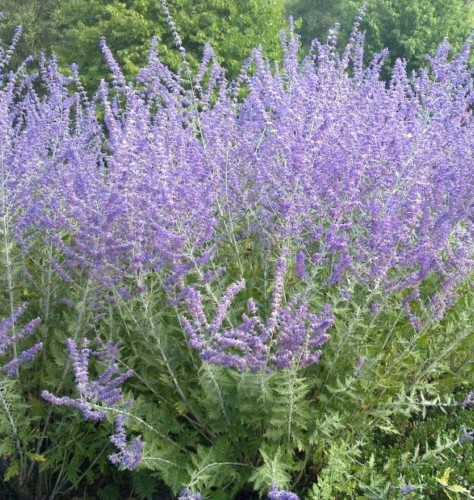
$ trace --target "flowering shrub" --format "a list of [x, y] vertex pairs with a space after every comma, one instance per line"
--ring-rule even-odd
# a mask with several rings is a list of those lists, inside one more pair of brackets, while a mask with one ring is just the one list
[[[315, 41], [309, 54], [300, 61], [298, 39], [292, 29], [282, 39], [284, 58], [281, 66], [271, 64], [255, 48], [236, 82], [228, 82], [208, 46], [199, 69], [193, 74], [182, 48], [183, 66], [176, 75], [160, 62], [156, 41], [152, 45], [148, 63], [135, 82], [127, 82], [104, 41], [101, 47], [114, 77], [111, 86], [103, 82], [91, 100], [83, 90], [76, 67], [68, 78], [58, 72], [54, 59], [40, 61], [37, 75], [25, 67], [5, 71], [12, 48], [1, 54], [0, 133], [2, 264], [10, 311], [21, 311], [24, 291], [35, 314], [42, 318], [40, 341], [14, 359], [30, 359], [42, 345], [41, 358], [36, 360], [37, 377], [7, 364], [23, 384], [7, 387], [32, 407], [33, 450], [3, 454], [9, 478], [43, 493], [55, 497], [102, 479], [108, 458], [134, 479], [134, 492], [147, 499], [161, 483], [183, 498], [233, 498], [239, 494], [268, 494], [270, 498], [333, 498], [343, 495], [386, 495], [388, 491], [436, 493], [437, 460], [459, 462], [471, 442], [473, 423], [466, 396], [472, 389], [473, 254], [474, 184], [472, 153], [474, 144], [473, 83], [469, 67], [470, 39], [459, 54], [451, 55], [447, 40], [430, 61], [431, 70], [407, 75], [403, 61], [397, 62], [389, 83], [379, 78], [386, 52], [363, 66], [363, 38], [356, 23], [343, 53], [337, 52], [335, 31], [324, 44]], [[443, 428], [418, 451], [395, 458], [415, 420], [444, 410], [463, 417], [463, 430]], [[97, 448], [72, 450], [63, 430], [69, 417], [81, 443], [92, 440]], [[34, 330], [36, 320], [8, 338], [9, 345]], [[104, 357], [89, 347], [91, 340], [107, 347]]]

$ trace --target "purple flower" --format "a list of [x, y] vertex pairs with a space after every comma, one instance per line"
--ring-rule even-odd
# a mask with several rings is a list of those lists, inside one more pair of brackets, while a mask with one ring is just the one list
[[127, 417], [123, 415], [120, 415], [115, 418], [116, 433], [111, 436], [110, 440], [119, 451], [116, 453], [108, 456], [111, 462], [116, 465], [120, 465], [129, 470], [135, 469], [139, 464], [142, 458], [142, 454], [144, 445], [140, 437], [134, 437], [129, 444], [127, 441], [126, 431], [124, 427], [124, 423]]
[[[74, 340], [68, 339], [68, 349], [75, 376], [76, 386], [80, 396], [75, 399], [65, 396], [59, 397], [46, 390], [42, 391], [42, 398], [55, 406], [65, 406], [78, 409], [86, 420], [103, 420], [106, 416], [108, 408], [112, 407], [124, 410], [130, 407], [133, 401], [124, 401], [120, 386], [124, 381], [132, 375], [132, 371], [127, 371], [120, 374], [118, 364], [113, 363], [117, 349], [116, 345], [102, 346], [106, 354], [102, 354], [90, 348], [88, 339], [83, 339], [83, 347], [79, 348]], [[144, 445], [140, 437], [135, 437], [128, 443], [125, 427], [126, 415], [119, 413], [115, 418], [115, 433], [109, 438], [118, 450], [118, 452], [109, 456], [110, 461], [115, 464], [131, 470], [136, 468], [141, 460]], [[89, 361], [91, 354], [110, 364], [95, 380], [90, 380], [89, 369]]]
[[391, 486], [390, 488], [393, 490], [398, 490], [402, 495], [406, 495], [417, 490], [418, 489], [417, 487], [410, 484], [407, 484], [407, 485], [400, 487]]
[[66, 406], [70, 407], [75, 408], [82, 412], [85, 419], [88, 420], [104, 420], [106, 413], [102, 411], [93, 410], [91, 404], [86, 401], [83, 401], [79, 399], [73, 399], [66, 396], [58, 397], [46, 390], [43, 390], [41, 394], [42, 398], [49, 402], [51, 404], [57, 406]]
[[126, 289], [122, 287], [118, 289], [118, 294], [123, 298], [127, 300], [131, 300], [133, 297], [133, 295]]
[[462, 405], [464, 408], [468, 408], [472, 406], [474, 406], [474, 391], [471, 391], [466, 397], [462, 404]]
[[366, 357], [364, 356], [360, 356], [357, 361], [355, 367], [355, 373], [356, 375], [360, 375], [364, 366], [366, 361]]
[[[365, 67], [360, 9], [346, 47], [337, 51], [337, 26], [331, 31], [327, 43], [314, 42], [308, 56], [301, 61], [299, 41], [292, 28], [283, 38], [283, 63], [276, 68], [267, 62], [261, 49], [254, 49], [235, 83], [230, 86], [208, 45], [192, 83], [160, 62], [155, 39], [146, 65], [135, 82], [128, 82], [104, 39], [101, 48], [113, 75], [112, 85], [102, 82], [93, 101], [83, 92], [76, 67], [71, 78], [62, 76], [54, 59], [41, 61], [38, 82], [24, 66], [13, 72], [5, 70], [22, 30], [16, 30], [11, 46], [0, 55], [0, 145], [4, 168], [0, 182], [6, 201], [9, 230], [20, 251], [29, 252], [36, 241], [53, 252], [47, 266], [66, 289], [86, 279], [94, 286], [108, 288], [110, 304], [119, 296], [128, 299], [145, 291], [142, 280], [155, 277], [171, 306], [180, 308], [181, 322], [191, 344], [206, 361], [242, 370], [275, 369], [318, 362], [332, 322], [328, 310], [312, 311], [306, 299], [312, 291], [307, 276], [320, 277], [321, 295], [333, 286], [348, 301], [354, 286], [405, 299], [401, 305], [413, 327], [419, 332], [424, 324], [411, 305], [424, 281], [437, 276], [439, 284], [426, 305], [432, 320], [439, 321], [456, 301], [459, 288], [473, 272], [474, 218], [472, 161], [474, 84], [469, 62], [469, 42], [456, 57], [449, 58], [450, 44], [443, 42], [426, 69], [408, 76], [405, 62], [397, 61], [387, 83], [382, 77], [385, 51]], [[263, 252], [262, 271], [273, 276], [271, 299], [266, 301], [267, 290], [259, 289], [244, 315], [239, 300], [245, 275], [250, 291], [246, 255], [240, 264], [245, 268], [211, 308], [206, 294], [223, 275], [222, 256], [232, 262], [234, 249], [247, 242]], [[93, 394], [113, 401], [120, 396], [110, 382], [89, 380], [85, 362], [90, 353], [69, 346], [78, 386], [86, 398]], [[186, 68], [185, 51], [163, 0], [169, 24]], [[33, 349], [7, 366], [9, 373], [35, 353]], [[0, 345], [0, 354], [13, 345], [11, 339]], [[293, 268], [300, 281], [293, 284], [289, 273]], [[293, 263], [289, 248], [297, 248]], [[45, 90], [38, 96], [37, 83]]]
[[222, 298], [218, 305], [212, 324], [210, 326], [210, 331], [218, 331], [227, 315], [229, 310], [230, 305], [235, 298], [237, 294], [245, 288], [245, 280], [241, 280], [241, 281], [234, 283], [228, 287], [224, 293]]
[[235, 368], [240, 371], [272, 370], [276, 369], [289, 368], [295, 365], [307, 366], [318, 362], [322, 352], [321, 347], [329, 338], [328, 330], [333, 326], [334, 318], [329, 305], [324, 306], [319, 315], [309, 312], [308, 303], [297, 294], [284, 306], [284, 276], [286, 269], [286, 258], [282, 257], [277, 260], [275, 267], [275, 279], [270, 312], [266, 319], [257, 315], [258, 311], [254, 299], [247, 300], [247, 308], [250, 315], [242, 314], [240, 322], [228, 328], [223, 323], [237, 294], [245, 288], [245, 281], [236, 282], [226, 289], [219, 303], [213, 320], [208, 320], [204, 310], [202, 294], [196, 288], [188, 287], [180, 294], [181, 303], [187, 314], [180, 317], [181, 324], [189, 339], [189, 345], [200, 352], [201, 358], [206, 362]]
[[247, 309], [249, 313], [249, 314], [254, 315], [257, 313], [258, 309], [258, 307], [254, 299], [252, 297], [248, 299], [247, 304]]
[[268, 494], [268, 499], [271, 500], [299, 500], [299, 496], [294, 493], [281, 489], [280, 489], [276, 483], [273, 483], [270, 490]]
[[20, 317], [26, 312], [27, 306], [26, 304], [18, 308], [11, 316], [0, 319], [0, 357], [4, 356], [8, 350], [13, 348], [13, 346], [17, 346], [17, 352], [16, 356], [0, 365], [0, 371], [5, 372], [9, 378], [17, 374], [19, 366], [24, 362], [31, 361], [42, 348], [44, 343], [38, 342], [31, 347], [18, 351], [19, 343], [23, 339], [32, 335], [40, 323], [40, 318], [36, 318], [32, 320], [25, 325], [21, 326], [19, 324]]
[[469, 432], [465, 426], [461, 426], [461, 431], [462, 429], [463, 434], [459, 439], [459, 443], [462, 444], [466, 442], [474, 441], [474, 430], [470, 431]]
[[296, 273], [299, 279], [304, 281], [307, 277], [307, 272], [305, 262], [305, 257], [304, 252], [300, 251], [299, 250], [296, 254]]
[[21, 353], [1, 367], [0, 370], [5, 372], [9, 377], [14, 376], [17, 372], [18, 368], [20, 364], [26, 361], [31, 361], [42, 348], [44, 343], [39, 342], [32, 347], [21, 352]]
[[188, 488], [185, 488], [180, 494], [178, 498], [178, 500], [202, 500], [202, 496], [200, 493], [196, 492], [192, 492], [192, 490]]
[[[89, 342], [87, 338], [83, 340], [83, 348], [78, 348], [77, 343], [70, 338], [67, 342], [70, 359], [72, 364], [75, 377], [76, 387], [79, 393], [81, 406], [90, 410], [90, 403], [97, 404], [102, 404], [106, 406], [113, 406], [123, 404], [122, 395], [120, 385], [134, 373], [131, 370], [118, 374], [119, 368], [117, 364], [113, 363], [100, 375], [94, 380], [90, 380], [89, 375], [89, 360], [91, 355], [97, 355], [96, 352], [89, 348]], [[49, 401], [56, 401], [52, 404], [60, 404], [63, 398], [52, 397], [48, 391], [43, 391]], [[67, 398], [63, 404], [71, 406], [70, 402], [74, 401]], [[116, 350], [115, 345], [111, 345], [110, 348], [114, 353]], [[104, 356], [100, 356], [104, 359], [110, 360], [110, 357]]]
[[406, 495], [417, 490], [418, 488], [415, 486], [409, 484], [398, 488], [400, 492], [402, 495]]

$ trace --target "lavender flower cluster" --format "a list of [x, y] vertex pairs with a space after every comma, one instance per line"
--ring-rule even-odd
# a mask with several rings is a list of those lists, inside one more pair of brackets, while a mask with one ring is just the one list
[[[220, 235], [229, 231], [229, 220], [233, 221], [237, 238], [251, 235], [268, 247], [289, 238], [299, 244], [297, 273], [305, 276], [304, 254], [309, 265], [330, 265], [330, 283], [342, 283], [350, 275], [365, 283], [382, 282], [387, 292], [415, 287], [434, 272], [444, 279], [443, 290], [431, 299], [432, 313], [440, 317], [453, 300], [457, 286], [472, 268], [473, 183], [472, 168], [472, 78], [468, 68], [471, 41], [450, 60], [447, 41], [430, 61], [431, 67], [408, 78], [403, 61], [398, 61], [388, 85], [379, 77], [385, 53], [376, 57], [368, 68], [363, 67], [363, 36], [355, 32], [341, 57], [333, 45], [315, 43], [309, 55], [300, 63], [296, 35], [283, 40], [285, 53], [281, 68], [271, 66], [259, 50], [254, 50], [238, 81], [228, 83], [211, 54], [193, 82], [193, 93], [183, 75], [173, 73], [160, 62], [156, 47], [151, 50], [148, 66], [141, 71], [136, 86], [126, 82], [104, 41], [102, 47], [115, 76], [112, 90], [102, 83], [93, 102], [82, 92], [78, 77], [64, 78], [53, 61], [42, 61], [40, 76], [48, 94], [37, 95], [33, 77], [23, 70], [3, 75], [0, 95], [2, 167], [8, 170], [6, 185], [18, 214], [15, 229], [24, 246], [33, 231], [43, 231], [64, 254], [63, 275], [78, 267], [105, 282], [139, 270], [171, 270], [177, 277], [185, 275], [195, 260], [208, 261]], [[96, 115], [96, 103], [101, 105], [106, 131], [101, 128]], [[242, 100], [237, 97], [244, 85], [248, 95]], [[78, 91], [70, 93], [68, 85], [74, 82]]]
[[117, 364], [113, 363], [98, 377], [94, 380], [89, 380], [89, 364], [91, 355], [110, 361], [115, 355], [116, 346], [110, 345], [103, 353], [89, 348], [89, 340], [83, 339], [84, 348], [79, 348], [75, 340], [69, 339], [68, 344], [68, 349], [75, 376], [76, 387], [79, 393], [79, 398], [74, 399], [67, 396], [58, 397], [46, 390], [42, 391], [42, 397], [51, 404], [58, 406], [65, 406], [75, 408], [81, 411], [85, 419], [99, 421], [105, 419], [108, 410], [113, 407], [119, 411], [115, 419], [115, 433], [110, 438], [111, 443], [117, 448], [118, 452], [109, 456], [110, 461], [115, 464], [131, 470], [136, 468], [141, 460], [144, 445], [140, 437], [134, 437], [130, 443], [127, 442], [127, 436], [124, 424], [128, 417], [124, 412], [134, 403], [130, 400], [124, 401], [120, 385], [133, 374], [131, 370], [118, 374], [119, 368]]
[[[12, 199], [20, 211], [16, 230], [22, 237], [33, 229], [46, 229], [67, 258], [66, 267], [85, 267], [93, 276], [106, 281], [118, 272], [170, 268], [180, 276], [188, 270], [190, 257], [202, 256], [223, 229], [223, 219], [248, 222], [246, 231], [269, 245], [288, 237], [298, 241], [313, 263], [332, 262], [330, 282], [337, 283], [351, 274], [363, 282], [381, 280], [389, 291], [415, 287], [433, 272], [445, 278], [444, 293], [432, 298], [433, 314], [442, 315], [460, 281], [472, 266], [473, 185], [472, 167], [472, 78], [467, 66], [471, 41], [450, 61], [447, 41], [430, 61], [431, 72], [423, 70], [409, 78], [402, 60], [397, 62], [388, 85], [379, 78], [385, 53], [376, 57], [367, 69], [362, 64], [363, 36], [355, 34], [341, 57], [332, 44], [315, 44], [310, 54], [299, 63], [297, 38], [293, 34], [284, 42], [285, 57], [281, 68], [272, 68], [258, 49], [253, 52], [238, 82], [228, 82], [212, 57], [196, 77], [195, 88], [202, 89], [204, 73], [210, 78], [206, 89], [191, 94], [182, 76], [174, 74], [160, 62], [155, 47], [151, 52], [148, 66], [139, 74], [137, 88], [126, 82], [104, 41], [103, 49], [114, 74], [114, 88], [101, 84], [96, 98], [103, 111], [107, 134], [100, 129], [93, 103], [81, 92], [70, 93], [66, 87], [72, 81], [59, 74], [54, 61], [44, 62], [40, 75], [49, 92], [41, 98], [34, 90], [31, 76], [20, 72], [4, 77], [0, 96], [2, 148]], [[236, 97], [244, 84], [249, 91], [243, 102]], [[298, 256], [298, 273], [304, 275], [301, 252]]]
[[286, 268], [286, 258], [277, 259], [271, 312], [265, 322], [258, 314], [258, 309], [253, 299], [249, 299], [247, 306], [247, 313], [243, 315], [240, 324], [226, 328], [223, 324], [228, 315], [231, 304], [236, 295], [245, 288], [245, 280], [235, 283], [228, 287], [218, 305], [212, 322], [207, 320], [201, 293], [191, 286], [185, 288], [179, 296], [188, 314], [180, 318], [184, 329], [188, 336], [190, 346], [200, 351], [201, 358], [211, 363], [236, 368], [241, 371], [250, 370], [291, 368], [296, 365], [307, 366], [317, 362], [322, 353], [320, 348], [329, 338], [327, 331], [333, 325], [334, 319], [330, 308], [327, 304], [319, 315], [310, 313], [308, 303], [295, 294], [286, 305], [282, 305], [284, 290], [284, 276]]
[[33, 346], [17, 352], [17, 345], [20, 340], [34, 333], [40, 322], [40, 318], [36, 318], [28, 322], [26, 325], [19, 327], [18, 322], [21, 316], [25, 313], [27, 306], [23, 305], [7, 318], [0, 319], [0, 357], [4, 356], [9, 350], [14, 349], [15, 354], [12, 359], [3, 364], [0, 364], [0, 372], [4, 372], [8, 376], [13, 376], [17, 373], [19, 365], [26, 361], [31, 361], [42, 348], [43, 346], [42, 342], [36, 342]]
[[281, 489], [280, 489], [276, 483], [273, 483], [270, 490], [268, 494], [268, 499], [271, 500], [299, 500], [299, 496], [294, 493]]
[[[300, 62], [298, 38], [293, 31], [283, 37], [284, 58], [281, 67], [269, 65], [258, 48], [252, 52], [237, 82], [228, 82], [208, 47], [197, 75], [171, 72], [159, 59], [156, 41], [152, 45], [148, 64], [140, 73], [135, 84], [127, 82], [104, 40], [101, 46], [114, 77], [111, 88], [102, 82], [93, 101], [82, 89], [76, 67], [71, 78], [62, 76], [54, 60], [41, 60], [38, 78], [46, 89], [45, 95], [37, 94], [34, 77], [23, 68], [1, 75], [0, 102], [0, 145], [4, 183], [15, 218], [14, 233], [25, 251], [36, 236], [45, 239], [64, 257], [50, 264], [57, 274], [68, 283], [78, 269], [102, 284], [111, 285], [141, 273], [166, 273], [168, 284], [181, 283], [190, 271], [211, 261], [224, 241], [252, 238], [269, 253], [290, 243], [296, 246], [296, 275], [303, 282], [315, 268], [329, 268], [328, 284], [343, 287], [348, 278], [369, 287], [376, 285], [387, 294], [409, 289], [412, 300], [418, 300], [419, 285], [434, 273], [442, 279], [442, 285], [430, 298], [431, 315], [439, 320], [456, 298], [456, 290], [473, 268], [474, 180], [471, 167], [474, 136], [472, 114], [473, 84], [468, 65], [471, 40], [452, 58], [447, 40], [430, 61], [431, 69], [408, 75], [403, 61], [396, 62], [390, 82], [382, 81], [380, 74], [386, 52], [376, 56], [367, 68], [363, 63], [363, 39], [356, 24], [342, 56], [336, 49], [333, 34], [325, 45], [315, 41], [309, 54]], [[285, 305], [279, 301], [265, 321], [250, 313], [235, 328], [222, 329], [233, 294], [243, 285], [237, 283], [226, 292], [212, 325], [199, 312], [199, 292], [188, 287], [181, 290], [189, 318], [182, 320], [192, 343], [208, 361], [254, 370], [264, 363], [284, 368], [298, 355], [304, 365], [317, 360], [329, 319], [327, 309], [316, 317], [295, 297]], [[420, 324], [406, 301], [405, 305], [414, 325]], [[100, 105], [103, 125], [96, 116]]]

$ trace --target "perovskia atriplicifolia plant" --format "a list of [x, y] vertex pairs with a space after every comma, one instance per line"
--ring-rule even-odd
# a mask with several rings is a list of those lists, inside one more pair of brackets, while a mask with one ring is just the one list
[[[30, 364], [16, 367], [6, 390], [15, 397], [32, 431], [24, 461], [6, 477], [11, 486], [20, 473], [38, 496], [58, 497], [95, 484], [103, 496], [120, 494], [120, 489], [106, 489], [101, 478], [130, 478], [134, 493], [146, 499], [162, 484], [185, 499], [268, 495], [270, 499], [380, 497], [417, 493], [421, 499], [445, 492], [472, 494], [472, 394], [474, 379], [472, 364], [474, 178], [472, 174], [474, 134], [472, 77], [469, 62], [471, 40], [455, 55], [444, 40], [427, 69], [408, 75], [403, 61], [397, 61], [388, 82], [380, 79], [386, 51], [364, 65], [364, 35], [358, 31], [358, 16], [346, 47], [338, 51], [336, 26], [325, 43], [315, 41], [304, 59], [292, 25], [282, 37], [283, 61], [273, 64], [253, 49], [237, 81], [228, 82], [210, 47], [205, 48], [202, 64], [194, 72], [177, 37], [184, 66], [175, 74], [160, 62], [158, 42], [153, 41], [148, 63], [133, 83], [126, 80], [105, 41], [100, 42], [113, 77], [111, 84], [102, 82], [92, 99], [83, 91], [76, 67], [68, 78], [60, 73], [54, 59], [41, 59], [37, 74], [23, 68], [13, 73], [3, 69], [0, 88], [3, 192], [5, 201], [2, 272], [8, 284], [2, 315], [9, 321], [29, 303], [24, 328], [42, 318], [34, 333], [14, 339], [43, 347]], [[15, 443], [1, 454], [2, 464], [15, 464]], [[10, 405], [3, 404], [6, 432]], [[458, 425], [447, 425], [446, 414]]]

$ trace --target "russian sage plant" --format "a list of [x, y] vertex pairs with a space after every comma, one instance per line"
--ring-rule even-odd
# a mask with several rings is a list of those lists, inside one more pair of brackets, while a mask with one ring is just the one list
[[[7, 294], [6, 327], [23, 311], [23, 294], [34, 316], [41, 317], [40, 339], [16, 353], [13, 360], [29, 359], [42, 346], [31, 372], [26, 365], [20, 376], [24, 400], [37, 420], [29, 464], [23, 465], [37, 493], [54, 497], [77, 491], [88, 481], [99, 481], [102, 470], [117, 479], [111, 461], [145, 498], [163, 484], [181, 498], [233, 498], [260, 494], [273, 499], [383, 497], [392, 493], [429, 495], [470, 487], [452, 483], [443, 472], [465, 462], [472, 451], [472, 392], [474, 179], [471, 159], [474, 143], [473, 82], [469, 65], [470, 38], [458, 54], [451, 54], [447, 39], [429, 61], [431, 68], [408, 75], [404, 61], [398, 60], [387, 83], [381, 77], [386, 51], [364, 66], [364, 38], [356, 22], [346, 47], [338, 51], [336, 26], [325, 43], [315, 41], [304, 59], [291, 22], [289, 32], [282, 34], [283, 61], [273, 64], [254, 49], [236, 81], [229, 82], [207, 46], [200, 67], [193, 71], [177, 38], [183, 64], [175, 74], [160, 61], [158, 42], [152, 41], [148, 64], [133, 83], [126, 80], [104, 39], [101, 45], [113, 82], [102, 82], [92, 99], [84, 92], [76, 66], [68, 77], [61, 74], [54, 59], [42, 58], [36, 73], [23, 67], [12, 73], [5, 70], [10, 51], [2, 53], [0, 134], [4, 272]], [[60, 444], [68, 424], [77, 434], [77, 442], [94, 441], [94, 455]], [[5, 339], [13, 346], [34, 329], [37, 320], [30, 320]], [[474, 474], [467, 464], [457, 473], [468, 485]], [[460, 425], [452, 429], [442, 417], [447, 413]], [[5, 370], [19, 372], [15, 360]], [[77, 468], [61, 465], [70, 459]], [[403, 448], [410, 439], [414, 450]]]

